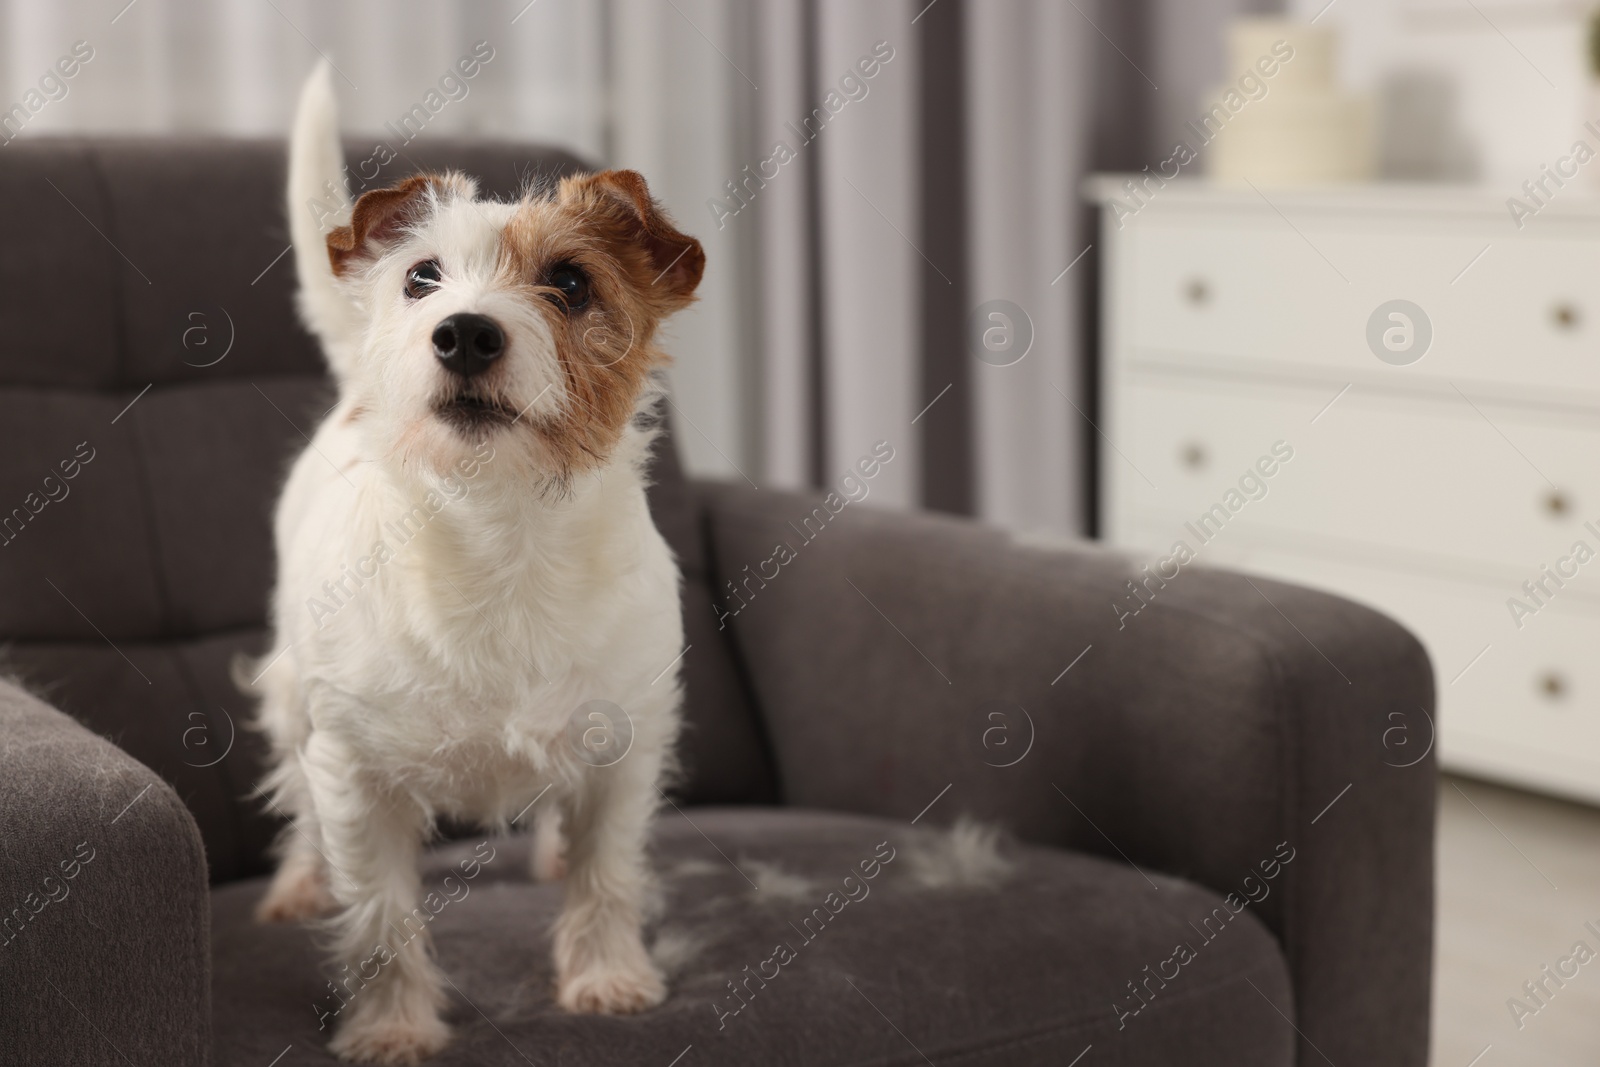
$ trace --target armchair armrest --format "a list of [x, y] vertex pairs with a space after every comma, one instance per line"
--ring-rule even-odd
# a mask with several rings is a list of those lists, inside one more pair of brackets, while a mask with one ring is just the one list
[[9, 681], [0, 679], [0, 1044], [0, 1059], [14, 1063], [202, 1065], [210, 1061], [209, 901], [206, 863], [198, 828], [182, 802], [158, 776], [113, 745]]
[[[1024, 840], [1093, 852], [1189, 878], [1223, 895], [1266, 893], [1253, 907], [1284, 945], [1297, 1003], [1277, 1006], [1298, 1020], [1301, 1062], [1333, 1062], [1421, 1067], [1427, 1057], [1432, 927], [1433, 832], [1436, 778], [1432, 752], [1433, 681], [1427, 654], [1407, 630], [1370, 610], [1331, 595], [1186, 564], [1173, 574], [1086, 544], [1029, 548], [999, 530], [949, 518], [895, 513], [740, 486], [699, 483], [723, 604], [709, 607], [733, 630], [771, 740], [786, 803], [912, 818], [936, 800], [926, 818], [944, 822], [963, 810], [1004, 824]], [[1269, 882], [1260, 873], [1282, 846], [1294, 853]]]

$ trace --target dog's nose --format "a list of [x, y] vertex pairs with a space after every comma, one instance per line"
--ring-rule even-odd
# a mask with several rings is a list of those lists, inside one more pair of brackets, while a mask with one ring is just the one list
[[432, 340], [436, 356], [448, 371], [469, 379], [487, 369], [503, 352], [505, 341], [503, 331], [493, 320], [484, 315], [472, 313], [458, 313], [443, 319], [433, 331]]

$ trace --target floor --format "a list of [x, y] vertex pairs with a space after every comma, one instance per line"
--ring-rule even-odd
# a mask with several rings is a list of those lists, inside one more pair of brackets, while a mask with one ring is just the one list
[[[1441, 785], [1438, 869], [1438, 916], [1432, 1067], [1592, 1067], [1600, 1062], [1600, 843], [1600, 809], [1528, 794], [1470, 779], [1446, 777]], [[1541, 973], [1545, 966], [1577, 973], [1560, 984]], [[1593, 952], [1593, 960], [1582, 965], [1572, 957], [1580, 940]], [[1533, 1000], [1522, 986], [1542, 980], [1547, 990]], [[1517, 997], [1528, 1010], [1514, 1015], [1507, 1001]]]

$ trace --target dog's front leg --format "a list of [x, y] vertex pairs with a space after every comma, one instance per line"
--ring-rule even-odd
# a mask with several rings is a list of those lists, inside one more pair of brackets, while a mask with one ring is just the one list
[[576, 1012], [618, 1013], [639, 1011], [662, 1002], [666, 994], [664, 982], [645, 949], [642, 932], [644, 903], [651, 884], [645, 849], [649, 823], [656, 809], [656, 769], [651, 760], [642, 758], [594, 769], [566, 806], [567, 864], [564, 907], [553, 934], [559, 1005]]
[[416, 1064], [445, 1047], [450, 1031], [439, 1015], [445, 1003], [442, 975], [433, 961], [427, 925], [433, 914], [419, 906], [420, 884], [417, 861], [426, 819], [412, 800], [386, 791], [365, 774], [348, 745], [325, 731], [313, 732], [301, 757], [329, 866], [329, 886], [342, 909], [332, 922], [342, 1008], [331, 1050], [345, 1060], [374, 1064]]

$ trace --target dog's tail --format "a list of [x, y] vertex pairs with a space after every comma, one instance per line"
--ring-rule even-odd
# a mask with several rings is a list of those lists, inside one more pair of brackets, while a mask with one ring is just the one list
[[320, 340], [335, 376], [342, 378], [357, 342], [360, 324], [355, 305], [336, 283], [325, 239], [330, 230], [349, 221], [351, 205], [343, 171], [343, 155], [338, 132], [338, 118], [329, 62], [322, 60], [305, 82], [300, 95], [291, 135], [288, 171], [287, 208], [299, 287], [298, 306], [303, 322]]

